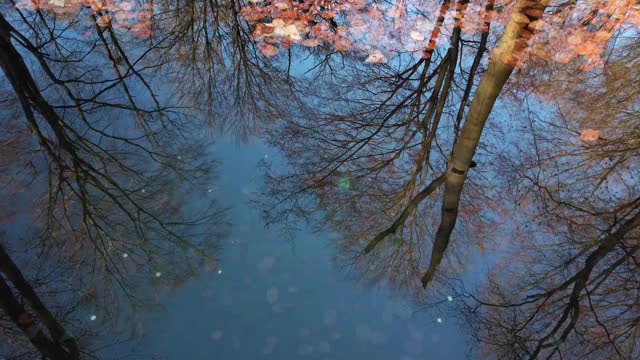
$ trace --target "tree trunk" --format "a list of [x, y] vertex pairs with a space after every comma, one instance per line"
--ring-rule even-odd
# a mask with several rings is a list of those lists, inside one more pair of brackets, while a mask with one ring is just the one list
[[33, 131], [38, 137], [40, 142], [49, 152], [53, 154], [52, 150], [41, 132], [34, 116], [34, 110], [38, 112], [52, 129], [58, 142], [58, 146], [66, 151], [71, 155], [75, 154], [73, 147], [64, 132], [63, 121], [53, 108], [43, 97], [29, 69], [21, 55], [11, 42], [12, 33], [16, 30], [8, 23], [4, 17], [0, 13], [0, 66], [13, 88], [20, 101], [26, 116], [28, 122]]
[[452, 232], [456, 224], [460, 198], [470, 165], [480, 139], [482, 131], [500, 92], [514, 69], [514, 60], [526, 46], [526, 35], [532, 33], [527, 27], [527, 23], [522, 21], [524, 15], [530, 22], [538, 19], [525, 13], [537, 13], [527, 9], [544, 10], [549, 0], [519, 0], [516, 4], [510, 20], [489, 64], [486, 72], [477, 88], [464, 123], [459, 141], [455, 144], [452, 157], [447, 172], [441, 214], [441, 221], [436, 233], [428, 267], [422, 278], [422, 284], [425, 288], [433, 278], [436, 270], [442, 260], [449, 243]]
[[37, 350], [44, 356], [50, 359], [57, 360], [66, 360], [70, 359], [70, 355], [57, 344], [52, 341], [33, 320], [30, 314], [25, 309], [21, 303], [16, 299], [9, 286], [1, 275], [0, 278], [0, 305], [10, 318], [22, 332], [26, 335]]
[[79, 351], [77, 343], [74, 338], [68, 335], [63, 327], [55, 318], [38, 296], [29, 282], [25, 279], [17, 265], [13, 261], [2, 246], [0, 244], [0, 273], [4, 274], [20, 294], [28, 303], [30, 307], [36, 314], [40, 321], [46, 326], [55, 342], [64, 346], [68, 349], [69, 355], [68, 359], [75, 359], [79, 358]]
[[[11, 39], [13, 28], [0, 13], [0, 67], [13, 87], [24, 109], [28, 122], [44, 147], [51, 150], [35, 121], [33, 110], [35, 108], [47, 121], [56, 135], [60, 146], [68, 150], [72, 148], [62, 130], [62, 121], [48, 103], [43, 98], [30, 72], [21, 55], [13, 45]], [[63, 345], [69, 350], [65, 354], [65, 359], [79, 359], [79, 351], [75, 339], [71, 338], [42, 302], [5, 250], [0, 245], [0, 272], [4, 273], [16, 289], [29, 304], [43, 324], [47, 327], [57, 347]]]

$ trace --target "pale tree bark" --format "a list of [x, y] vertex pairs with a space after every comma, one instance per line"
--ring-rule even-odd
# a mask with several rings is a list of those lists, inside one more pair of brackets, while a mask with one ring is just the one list
[[422, 278], [422, 285], [426, 288], [433, 278], [436, 270], [443, 258], [450, 241], [451, 235], [457, 220], [460, 199], [464, 183], [484, 127], [498, 96], [515, 67], [515, 58], [524, 50], [528, 36], [532, 32], [528, 27], [528, 23], [537, 20], [542, 11], [546, 8], [549, 0], [519, 0], [515, 6], [511, 18], [508, 23], [498, 45], [493, 54], [486, 72], [477, 88], [464, 123], [460, 137], [454, 148], [447, 172], [441, 212], [441, 221], [436, 233], [428, 267]]

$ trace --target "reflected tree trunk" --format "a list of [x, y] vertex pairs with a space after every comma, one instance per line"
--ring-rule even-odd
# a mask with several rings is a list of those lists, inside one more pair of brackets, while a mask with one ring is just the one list
[[[453, 153], [447, 172], [441, 214], [441, 221], [437, 230], [428, 267], [421, 280], [424, 288], [431, 282], [449, 244], [450, 238], [457, 221], [459, 205], [464, 183], [484, 127], [497, 98], [515, 67], [515, 61], [517, 56], [524, 48], [531, 32], [528, 28], [528, 23], [538, 18], [530, 14], [542, 13], [548, 4], [548, 0], [532, 1], [522, 0], [517, 3], [512, 16], [489, 64], [486, 72], [477, 88], [464, 123], [459, 140], [454, 146]], [[523, 16], [529, 20], [523, 22]]]
[[372, 251], [377, 245], [381, 241], [388, 236], [397, 232], [404, 224], [409, 215], [413, 213], [420, 203], [423, 200], [437, 189], [445, 180], [445, 174], [442, 174], [428, 185], [413, 198], [411, 200], [404, 209], [400, 215], [393, 223], [390, 227], [381, 232], [372, 240], [368, 244], [365, 248], [364, 253], [366, 254]]
[[29, 282], [27, 281], [18, 267], [13, 261], [4, 248], [0, 244], [0, 273], [4, 274], [27, 303], [36, 314], [38, 318], [48, 329], [56, 345], [63, 344], [68, 350], [68, 359], [77, 359], [79, 356], [79, 349], [75, 339], [68, 334], [63, 327], [48, 309], [37, 294]]
[[63, 122], [51, 106], [42, 96], [32, 75], [20, 54], [11, 42], [12, 32], [15, 30], [0, 13], [0, 58], [0, 65], [5, 75], [11, 84], [22, 105], [27, 120], [32, 130], [38, 138], [41, 144], [51, 155], [55, 155], [52, 149], [39, 129], [34, 114], [34, 109], [41, 114], [53, 131], [58, 141], [61, 148], [73, 154], [72, 147], [64, 133], [62, 126]]
[[[31, 318], [22, 305], [16, 300], [7, 283], [2, 280], [2, 303], [5, 310], [40, 352], [53, 359], [79, 359], [79, 350], [76, 342], [64, 329], [51, 313], [22, 274], [20, 270], [7, 253], [4, 248], [0, 245], [0, 271], [7, 278], [36, 314], [39, 319], [47, 328], [54, 340], [49, 339], [40, 329], [34, 330], [36, 326]], [[42, 146], [51, 154], [55, 154], [38, 129], [34, 115], [33, 109], [39, 111], [55, 133], [61, 147], [68, 150], [71, 146], [62, 132], [60, 119], [51, 106], [43, 99], [37, 86], [27, 66], [18, 52], [11, 42], [11, 34], [13, 28], [0, 13], [0, 66], [14, 89], [21, 103], [28, 121], [32, 129], [38, 137]], [[27, 324], [22, 323], [24, 319], [28, 319]]]
[[9, 317], [25, 335], [39, 352], [47, 358], [55, 360], [62, 360], [73, 359], [70, 354], [65, 351], [61, 346], [50, 339], [34, 321], [32, 317], [14, 295], [9, 286], [2, 276], [0, 276], [0, 304]]

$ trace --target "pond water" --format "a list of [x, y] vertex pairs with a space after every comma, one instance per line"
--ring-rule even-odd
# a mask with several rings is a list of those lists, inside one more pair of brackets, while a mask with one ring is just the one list
[[265, 155], [277, 159], [277, 153], [260, 143], [244, 145], [228, 143], [216, 145], [212, 152], [222, 163], [217, 191], [223, 204], [231, 207], [232, 230], [221, 254], [217, 269], [202, 275], [162, 302], [165, 308], [144, 320], [145, 336], [142, 348], [158, 355], [162, 359], [202, 359], [315, 358], [319, 359], [356, 358], [376, 359], [463, 358], [469, 349], [468, 339], [446, 310], [436, 313], [418, 310], [411, 304], [378, 289], [366, 289], [354, 279], [349, 279], [347, 272], [335, 267], [331, 260], [335, 253], [328, 234], [311, 232], [303, 227], [292, 235], [284, 235], [275, 228], [265, 229], [259, 214], [249, 203], [249, 196], [261, 186], [261, 177], [255, 166]]
[[328, 233], [314, 233], [304, 227], [292, 235], [285, 235], [273, 228], [265, 229], [259, 213], [249, 202], [251, 195], [261, 187], [261, 176], [255, 165], [266, 156], [277, 161], [277, 153], [262, 144], [221, 143], [215, 146], [210, 153], [222, 161], [217, 191], [223, 206], [231, 207], [232, 230], [226, 240], [216, 269], [205, 273], [162, 301], [164, 309], [144, 317], [145, 338], [140, 348], [160, 359], [201, 359], [316, 358], [320, 359], [359, 358], [377, 359], [464, 358], [470, 344], [463, 331], [444, 308], [438, 313], [417, 310], [413, 304], [393, 296], [381, 289], [368, 289], [349, 277], [347, 269], [336, 268], [332, 262], [334, 250]]

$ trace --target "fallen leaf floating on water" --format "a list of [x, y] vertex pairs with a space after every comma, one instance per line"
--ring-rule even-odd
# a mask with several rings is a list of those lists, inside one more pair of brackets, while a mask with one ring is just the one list
[[366, 58], [366, 62], [373, 63], [383, 63], [386, 61], [385, 60], [384, 56], [380, 50], [373, 50], [369, 55], [367, 59]]
[[586, 129], [582, 131], [580, 135], [580, 139], [584, 141], [595, 141], [599, 139], [599, 131], [594, 129]]
[[278, 51], [278, 50], [275, 46], [265, 43], [261, 43], [257, 45], [258, 49], [263, 56], [268, 56], [266, 57], [277, 55]]
[[279, 292], [277, 288], [276, 287], [272, 287], [267, 290], [266, 295], [267, 302], [270, 304], [275, 304], [277, 301], [279, 296]]
[[356, 19], [351, 22], [352, 28], [357, 29], [364, 29], [367, 27], [366, 22], [360, 19]]
[[281, 19], [277, 18], [272, 21], [274, 22], [265, 24], [268, 27], [274, 27], [274, 34], [266, 34], [262, 36], [276, 35], [275, 36], [287, 37], [294, 40], [302, 40], [299, 30], [295, 24], [287, 24]]
[[425, 40], [425, 38], [423, 34], [417, 31], [412, 31], [410, 32], [410, 36], [413, 40], [417, 41], [421, 41]]
[[213, 341], [219, 341], [223, 336], [223, 331], [221, 330], [214, 330], [216, 331], [212, 332], [210, 336]]

